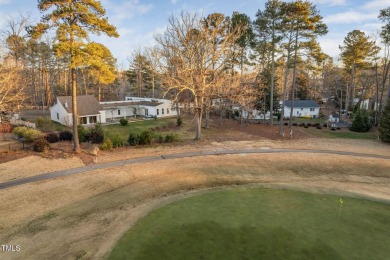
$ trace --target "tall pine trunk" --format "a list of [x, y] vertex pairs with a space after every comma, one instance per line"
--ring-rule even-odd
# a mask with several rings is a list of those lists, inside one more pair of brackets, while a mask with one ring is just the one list
[[294, 57], [293, 76], [292, 88], [291, 101], [291, 107], [290, 112], [289, 125], [290, 133], [293, 133], [291, 132], [292, 126], [293, 113], [294, 103], [294, 96], [296, 81], [296, 74], [297, 58], [298, 40], [298, 32], [296, 32], [295, 40], [294, 53]]
[[[271, 79], [270, 98], [270, 125], [273, 126], [273, 113], [274, 91], [274, 85], [275, 67], [275, 22], [273, 19], [272, 38], [272, 45], [271, 64]], [[265, 120], [265, 117], [266, 113], [265, 113], [264, 118]]]
[[77, 125], [78, 121], [77, 106], [77, 93], [76, 74], [76, 70], [75, 68], [71, 68], [71, 74], [72, 94], [72, 107], [73, 133], [73, 138], [74, 150], [77, 154], [78, 153], [80, 152], [80, 148], [78, 134], [78, 130]]

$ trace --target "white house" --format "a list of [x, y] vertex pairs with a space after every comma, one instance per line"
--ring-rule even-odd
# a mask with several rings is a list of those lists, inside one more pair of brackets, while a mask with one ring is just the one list
[[[84, 125], [88, 125], [98, 123], [105, 123], [106, 121], [105, 112], [102, 107], [94, 96], [90, 95], [85, 95], [83, 96], [77, 96], [77, 111], [79, 123]], [[72, 96], [58, 96], [56, 102], [54, 106], [50, 107], [51, 120], [61, 123], [61, 124], [71, 126], [73, 121], [72, 120]]]
[[319, 113], [320, 107], [314, 100], [288, 100], [285, 102], [285, 106], [284, 117], [285, 117], [289, 118], [290, 116], [291, 109], [293, 109], [293, 117], [306, 117], [317, 118], [319, 117]]
[[[177, 112], [172, 102], [168, 100], [164, 99], [139, 98], [131, 97], [126, 97], [125, 101], [98, 102], [94, 96], [86, 95], [86, 96], [77, 96], [77, 107], [79, 120], [80, 124], [87, 125], [97, 123], [105, 123], [108, 121], [112, 121], [116, 119], [138, 116], [151, 117], [157, 116], [158, 117], [165, 117], [176, 116]], [[50, 108], [51, 119], [64, 125], [72, 125], [72, 101], [70, 96], [59, 96], [55, 105]]]
[[124, 101], [119, 101], [101, 102], [107, 120], [112, 120], [136, 116], [152, 117], [156, 116], [160, 118], [161, 117], [165, 117], [176, 116], [177, 112], [174, 105], [170, 100], [162, 99], [145, 98], [131, 97], [126, 97]]

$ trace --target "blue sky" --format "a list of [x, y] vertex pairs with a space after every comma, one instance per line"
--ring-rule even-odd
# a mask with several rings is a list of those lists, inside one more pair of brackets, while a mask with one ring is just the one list
[[[219, 12], [229, 16], [235, 11], [245, 13], [253, 19], [258, 9], [264, 9], [265, 0], [101, 0], [102, 4], [107, 11], [107, 16], [110, 22], [117, 27], [120, 37], [116, 39], [101, 36], [95, 39], [106, 45], [117, 59], [119, 68], [128, 68], [127, 58], [136, 49], [152, 45], [154, 34], [163, 32], [167, 25], [167, 19], [172, 14], [178, 14], [182, 11], [200, 12], [205, 15], [215, 12]], [[390, 0], [311, 0], [316, 5], [328, 26], [329, 34], [318, 39], [325, 52], [337, 60], [339, 53], [339, 48], [348, 32], [358, 29], [371, 34], [379, 30], [381, 26], [380, 22], [377, 18], [379, 10], [390, 6]], [[0, 0], [0, 29], [3, 28], [5, 19], [16, 16], [20, 13], [24, 14], [29, 13], [35, 22], [39, 22], [40, 14], [37, 8], [37, 0]]]

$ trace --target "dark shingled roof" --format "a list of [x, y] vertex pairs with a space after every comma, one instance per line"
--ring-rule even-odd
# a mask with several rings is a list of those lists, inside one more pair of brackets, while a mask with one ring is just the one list
[[[293, 101], [293, 105], [296, 109], [297, 107], [302, 108], [312, 108], [321, 107], [313, 100], [295, 100]], [[286, 102], [285, 100], [285, 106], [290, 107], [291, 107], [292, 102], [291, 100], [287, 100]]]
[[[90, 95], [85, 95], [83, 96], [77, 96], [77, 110], [78, 116], [96, 115], [100, 113], [99, 111], [103, 110], [102, 106], [100, 105], [98, 101], [94, 96]], [[61, 103], [68, 113], [72, 113], [72, 100], [71, 96], [58, 96], [57, 98], [60, 103]], [[67, 106], [64, 106], [66, 102]]]

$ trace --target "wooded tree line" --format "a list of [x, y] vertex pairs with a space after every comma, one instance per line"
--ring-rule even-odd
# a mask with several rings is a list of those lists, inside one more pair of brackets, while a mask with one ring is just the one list
[[[115, 93], [117, 98], [119, 93], [129, 91], [132, 96], [167, 97], [180, 101], [186, 99], [193, 102], [198, 125], [196, 139], [201, 137], [201, 125], [203, 115], [207, 124], [212, 101], [218, 100], [220, 115], [226, 114], [229, 105], [239, 105], [241, 112], [253, 109], [276, 112], [281, 109], [283, 116], [285, 100], [310, 99], [326, 99], [340, 109], [351, 110], [366, 98], [373, 97], [377, 104], [376, 122], [380, 121], [379, 115], [389, 90], [390, 50], [390, 7], [381, 11], [378, 17], [383, 24], [382, 31], [377, 35], [370, 35], [358, 30], [351, 31], [340, 44], [341, 62], [337, 63], [321, 50], [317, 39], [328, 32], [319, 11], [313, 3], [300, 0], [289, 2], [277, 0], [268, 0], [263, 8], [259, 9], [253, 22], [248, 15], [235, 12], [229, 17], [218, 12], [205, 16], [184, 13], [170, 17], [167, 29], [163, 34], [155, 36], [156, 46], [135, 51], [129, 60], [129, 70], [116, 72], [114, 58], [106, 47], [88, 40], [88, 33], [104, 32], [112, 36], [118, 36], [105, 18], [95, 22], [85, 10], [102, 18], [105, 12], [99, 1], [76, 0], [55, 2], [40, 0], [38, 6], [40, 10], [46, 12], [52, 7], [64, 11], [66, 16], [55, 12], [44, 15], [40, 24], [31, 27], [28, 18], [23, 16], [8, 21], [8, 25], [1, 35], [3, 46], [1, 57], [1, 75], [13, 72], [13, 89], [10, 93], [17, 93], [19, 98], [8, 103], [24, 100], [25, 104], [46, 106], [51, 104], [56, 95], [70, 95], [74, 87], [78, 94], [94, 94], [100, 99], [111, 99], [106, 94]], [[56, 28], [56, 36], [44, 38], [39, 37], [50, 28]], [[18, 106], [5, 106], [6, 102], [2, 101], [0, 109], [9, 110]], [[81, 21], [85, 26], [72, 28]], [[283, 124], [280, 124], [280, 133], [284, 133]], [[2, 75], [0, 83], [5, 81], [7, 77]], [[382, 49], [376, 44], [382, 41]], [[274, 124], [272, 115], [269, 123]], [[283, 103], [279, 109], [279, 99]]]
[[[10, 105], [5, 108], [5, 103], [0, 103], [4, 105], [0, 109], [9, 112], [14, 112], [19, 110], [22, 106], [41, 108], [53, 105], [54, 100], [56, 96], [67, 95], [71, 95], [71, 70], [69, 67], [70, 57], [67, 55], [56, 55], [59, 50], [56, 44], [56, 37], [48, 37], [34, 38], [25, 29], [32, 25], [28, 16], [19, 15], [21, 16], [14, 18], [8, 18], [6, 26], [0, 34], [1, 46], [2, 51], [0, 55], [2, 73], [12, 73], [12, 77], [8, 77], [9, 81], [5, 77], [2, 82], [10, 88], [14, 85], [14, 93], [18, 93], [18, 98], [10, 92], [7, 99]], [[83, 57], [83, 64], [76, 67], [77, 90], [78, 94], [92, 94], [99, 98], [117, 99], [119, 94], [124, 91], [125, 84], [123, 82], [124, 75], [116, 70], [116, 60], [111, 53], [104, 45], [94, 42], [90, 42], [85, 48], [85, 52], [90, 54]], [[90, 53], [94, 53], [92, 59]]]

